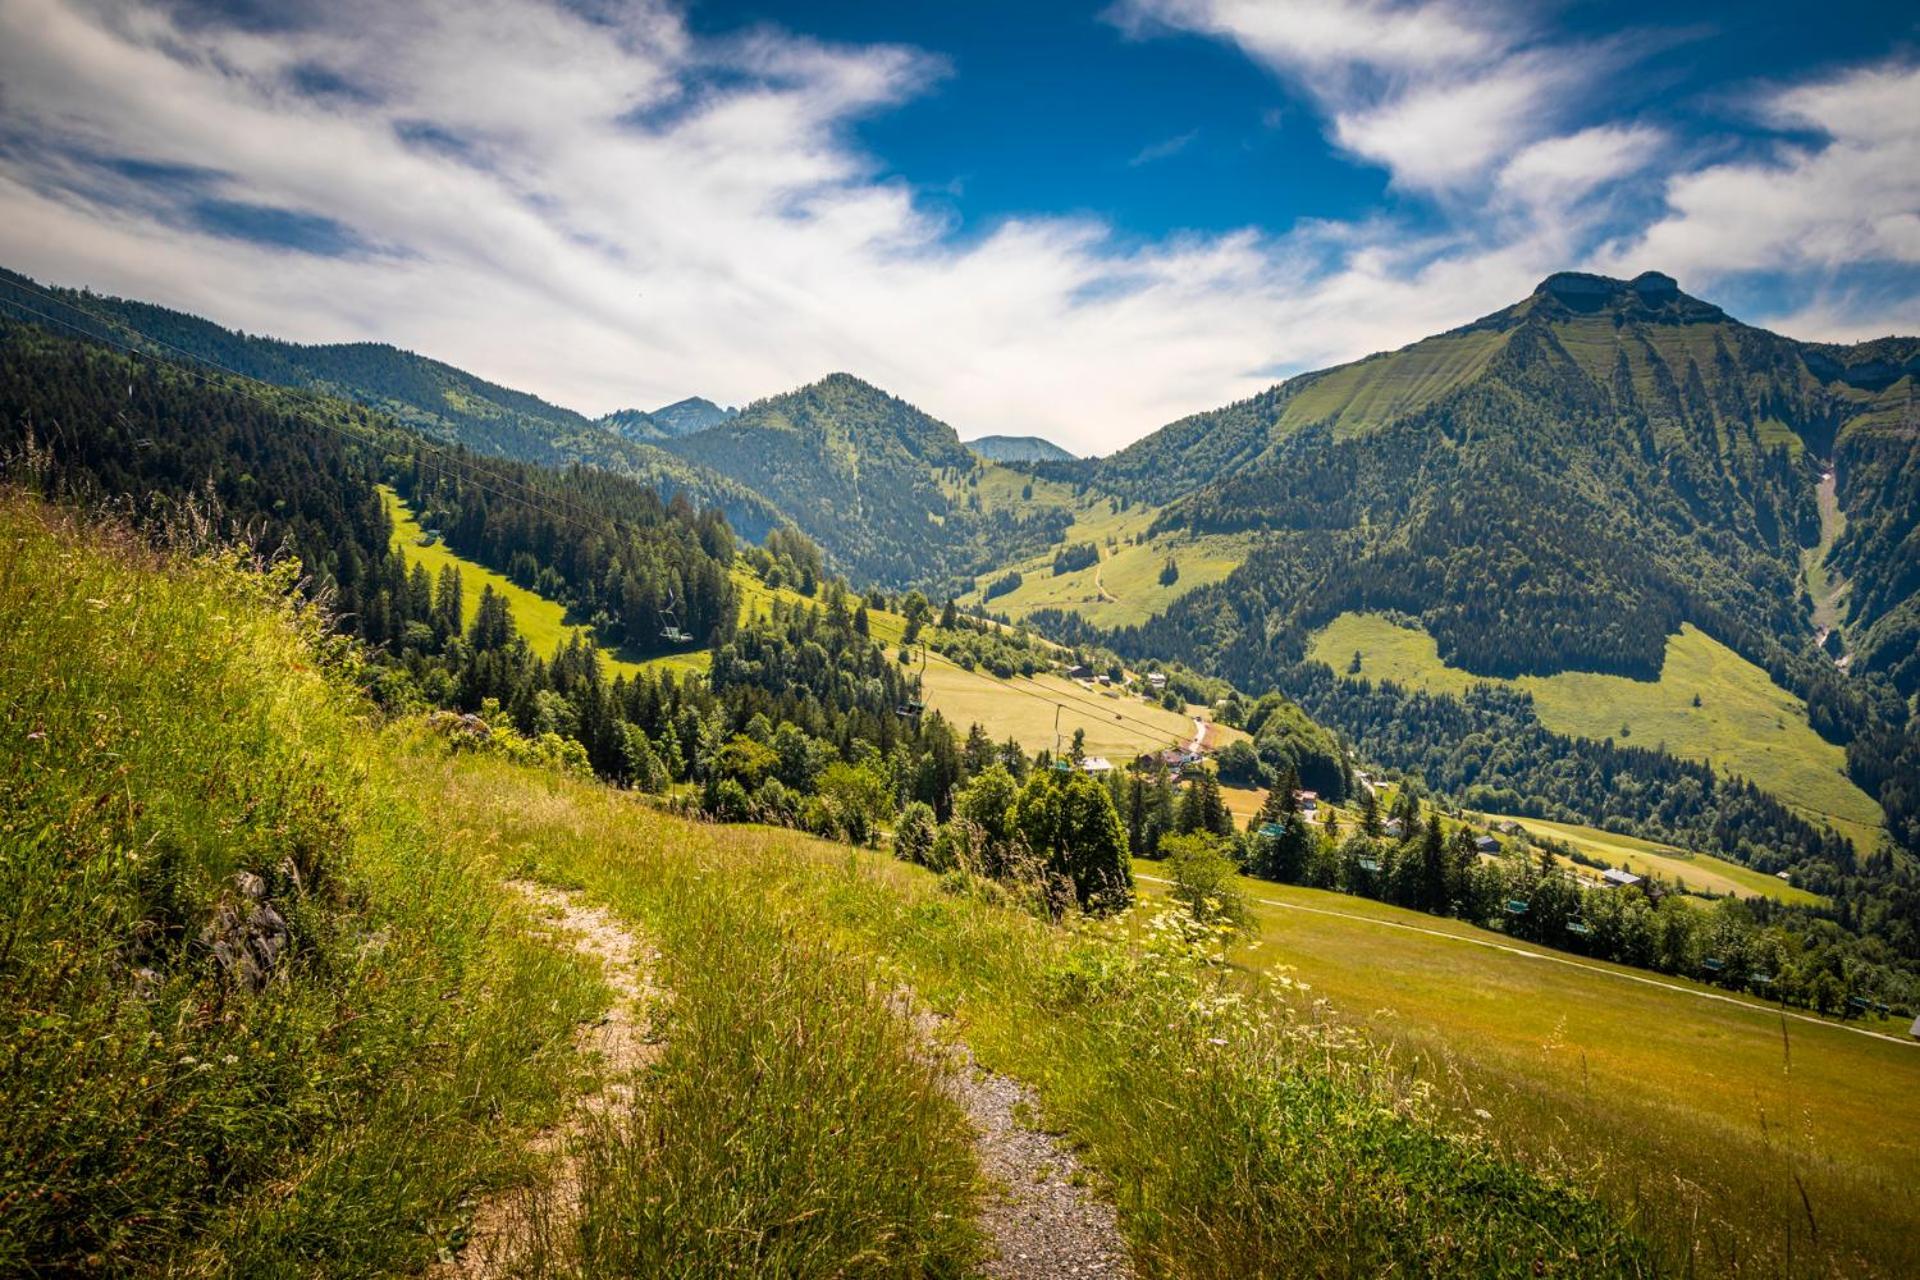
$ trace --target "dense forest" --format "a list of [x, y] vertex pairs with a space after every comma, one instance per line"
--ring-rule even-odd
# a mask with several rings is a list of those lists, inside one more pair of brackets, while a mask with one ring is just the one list
[[550, 467], [579, 462], [633, 477], [670, 495], [683, 493], [698, 506], [719, 506], [742, 535], [756, 540], [785, 519], [764, 497], [725, 477], [690, 464], [650, 444], [630, 441], [611, 425], [603, 425], [531, 395], [494, 384], [442, 362], [379, 343], [302, 345], [237, 332], [192, 315], [145, 303], [72, 290], [45, 287], [0, 268], [0, 314], [135, 348], [161, 360], [189, 359], [279, 387], [317, 393], [377, 410], [384, 419], [479, 453]]

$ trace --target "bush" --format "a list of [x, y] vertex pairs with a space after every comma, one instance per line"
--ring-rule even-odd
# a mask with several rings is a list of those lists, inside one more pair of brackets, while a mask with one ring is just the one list
[[1247, 897], [1236, 884], [1237, 867], [1226, 851], [1226, 843], [1217, 836], [1205, 832], [1164, 837], [1160, 849], [1173, 884], [1172, 896], [1183, 904], [1196, 922], [1237, 933], [1256, 925]]
[[905, 807], [895, 831], [894, 846], [895, 855], [916, 865], [930, 866], [936, 838], [936, 824], [933, 810], [929, 805], [915, 800]]

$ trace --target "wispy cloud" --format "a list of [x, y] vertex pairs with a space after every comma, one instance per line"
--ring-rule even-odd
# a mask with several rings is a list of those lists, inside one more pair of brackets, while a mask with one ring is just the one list
[[1140, 167], [1170, 158], [1182, 152], [1198, 138], [1200, 131], [1195, 129], [1165, 139], [1142, 148], [1128, 162], [1131, 167]]
[[[955, 69], [913, 48], [833, 45], [765, 27], [720, 40], [695, 36], [666, 1], [439, 0], [264, 6], [240, 23], [212, 7], [145, 0], [0, 0], [0, 261], [52, 278], [159, 300], [246, 328], [304, 340], [387, 339], [591, 412], [700, 394], [735, 403], [844, 368], [874, 379], [974, 434], [1039, 432], [1082, 452], [1108, 450], [1177, 416], [1259, 390], [1277, 369], [1309, 368], [1409, 341], [1509, 303], [1549, 271], [1609, 253], [1668, 270], [1738, 271], [1782, 243], [1811, 263], [1844, 257], [1848, 240], [1882, 254], [1910, 252], [1912, 139], [1888, 108], [1911, 90], [1896, 69], [1776, 94], [1769, 119], [1825, 132], [1826, 146], [1784, 148], [1767, 163], [1675, 172], [1672, 140], [1645, 126], [1543, 121], [1532, 93], [1566, 69], [1538, 34], [1448, 5], [1153, 3], [1154, 21], [1208, 22], [1270, 65], [1322, 85], [1339, 145], [1389, 162], [1409, 188], [1475, 188], [1470, 217], [1326, 222], [1138, 242], [1091, 218], [1027, 217], [960, 239], [937, 203], [890, 177], [852, 139], [855, 122], [921, 95]], [[1862, 191], [1850, 232], [1815, 220], [1815, 192], [1837, 182]], [[1622, 191], [1665, 192], [1667, 211], [1624, 237], [1614, 202]], [[1438, 140], [1467, 158], [1427, 163], [1413, 155], [1437, 118], [1451, 121]], [[1800, 213], [1744, 211], [1736, 193], [1749, 189]], [[1496, 86], [1476, 98], [1459, 67]]]

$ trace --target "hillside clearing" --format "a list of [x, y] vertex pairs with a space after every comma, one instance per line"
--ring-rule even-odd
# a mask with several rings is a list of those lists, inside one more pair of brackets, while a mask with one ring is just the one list
[[[1527, 691], [1545, 728], [1566, 735], [1656, 747], [1746, 778], [1808, 817], [1834, 827], [1863, 854], [1874, 847], [1885, 819], [1878, 805], [1845, 776], [1845, 751], [1813, 732], [1802, 700], [1773, 684], [1767, 674], [1689, 623], [1668, 639], [1660, 680], [1646, 681], [1582, 672], [1487, 681]], [[1314, 635], [1308, 655], [1350, 678], [1388, 680], [1434, 693], [1459, 694], [1485, 679], [1442, 662], [1434, 639], [1422, 629], [1400, 626], [1377, 614], [1342, 614]], [[1360, 671], [1349, 672], [1354, 653], [1361, 655]]]
[[1656, 874], [1691, 891], [1742, 896], [1761, 896], [1788, 903], [1810, 906], [1823, 902], [1819, 896], [1772, 876], [1708, 854], [1692, 852], [1631, 836], [1590, 827], [1513, 815], [1483, 814], [1476, 816], [1484, 823], [1512, 822], [1531, 832], [1565, 842], [1612, 865], [1642, 876]]
[[[390, 485], [379, 487], [394, 526], [392, 545], [411, 564], [422, 564], [436, 580], [445, 566], [457, 567], [465, 584], [462, 599], [463, 625], [470, 625], [477, 614], [482, 586], [505, 597], [511, 609], [514, 625], [539, 657], [550, 658], [575, 632], [593, 638], [592, 627], [568, 623], [566, 607], [518, 584], [478, 562], [462, 557], [437, 539], [423, 546], [424, 531], [407, 502]], [[608, 675], [634, 675], [646, 664], [623, 657], [595, 641]], [[686, 660], [677, 654], [656, 661], [683, 665]]]

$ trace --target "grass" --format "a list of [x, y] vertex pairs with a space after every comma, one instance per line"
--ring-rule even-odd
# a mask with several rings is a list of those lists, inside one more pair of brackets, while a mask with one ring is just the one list
[[[900, 1083], [899, 1039], [868, 1021], [892, 990], [907, 988], [945, 1014], [986, 1065], [1036, 1085], [1048, 1128], [1064, 1130], [1117, 1208], [1144, 1275], [1227, 1277], [1287, 1270], [1350, 1274], [1618, 1274], [1645, 1270], [1641, 1246], [1623, 1222], [1559, 1176], [1550, 1157], [1523, 1168], [1435, 1112], [1422, 1089], [1284, 989], [1256, 986], [1203, 959], [1204, 940], [1143, 923], [1059, 929], [999, 904], [1001, 893], [781, 830], [689, 824], [587, 783], [539, 777], [497, 762], [461, 760], [417, 773], [423, 786], [507, 867], [582, 889], [639, 922], [661, 943], [673, 992], [663, 1077], [650, 1082], [632, 1130], [615, 1136], [598, 1169], [584, 1273], [643, 1273], [667, 1258], [695, 1259], [676, 1274], [759, 1273], [777, 1256], [780, 1274], [939, 1274], [963, 1252], [926, 1253], [930, 1223], [901, 1221], [865, 1237], [870, 1253], [800, 1250], [818, 1223], [859, 1225], [862, 1205], [884, 1222], [890, 1176], [928, 1196], [938, 1188], [940, 1109], [929, 1127], [888, 1125], [916, 1109]], [[734, 1012], [719, 1022], [682, 1007], [692, 999]], [[839, 970], [865, 977], [860, 983], [811, 978]]]
[[1482, 822], [1514, 822], [1529, 831], [1567, 843], [1614, 866], [1644, 876], [1653, 873], [1690, 891], [1749, 897], [1765, 897], [1792, 904], [1815, 906], [1825, 901], [1821, 897], [1778, 878], [1711, 855], [1684, 850], [1669, 845], [1596, 828], [1518, 816], [1488, 814], [1479, 816]]
[[[0, 501], [0, 947], [0, 1273], [366, 1274], [410, 1271], [459, 1238], [462, 1195], [524, 1175], [523, 1136], [551, 1118], [569, 1068], [568, 1031], [603, 995], [594, 976], [529, 939], [458, 842], [432, 826], [386, 755], [371, 749], [359, 697], [324, 669], [331, 647], [313, 617], [290, 603], [291, 575], [264, 577], [215, 558], [181, 559], [165, 571], [132, 537], [92, 531], [14, 494]], [[244, 943], [250, 902], [234, 884], [239, 873], [258, 875], [285, 934], [263, 919], [251, 938], [285, 937], [259, 991], [216, 964], [211, 943]]]
[[1076, 730], [1085, 730], [1085, 751], [1121, 765], [1141, 754], [1192, 741], [1193, 718], [1130, 695], [1094, 692], [1071, 680], [1048, 674], [1002, 680], [982, 671], [968, 671], [937, 653], [929, 653], [924, 683], [927, 704], [964, 732], [968, 725], [980, 723], [999, 741], [1011, 736], [1030, 752], [1055, 749], [1056, 711], [1060, 746], [1067, 746]]
[[[461, 573], [465, 588], [462, 594], [463, 625], [470, 625], [478, 611], [481, 589], [484, 585], [506, 598], [515, 625], [536, 653], [548, 658], [577, 631], [593, 637], [592, 628], [568, 623], [564, 606], [518, 584], [482, 564], [460, 556], [440, 541], [421, 546], [423, 531], [407, 502], [389, 486], [381, 485], [381, 492], [394, 525], [393, 546], [405, 556], [409, 565], [422, 563], [436, 579], [445, 566], [455, 566]], [[631, 677], [647, 664], [620, 657], [617, 651], [600, 644], [601, 660], [609, 677], [623, 674]], [[672, 666], [702, 665], [691, 655], [671, 655], [654, 661]]]
[[[1845, 750], [1821, 738], [1810, 726], [1803, 701], [1773, 684], [1767, 674], [1689, 623], [1669, 639], [1659, 680], [1650, 682], [1580, 671], [1496, 681], [1531, 693], [1541, 722], [1554, 732], [1598, 740], [1613, 739], [1668, 751], [1745, 777], [1811, 819], [1826, 823], [1866, 852], [1876, 844], [1885, 819], [1878, 805], [1845, 776]], [[1378, 615], [1346, 613], [1315, 634], [1308, 655], [1345, 674], [1356, 651], [1363, 657], [1359, 677], [1392, 681], [1433, 692], [1459, 694], [1483, 678], [1443, 663], [1433, 638], [1422, 629], [1402, 627]]]
[[[1242, 879], [1262, 926], [1258, 939], [1237, 953], [1253, 969], [1285, 972], [1399, 1050], [1401, 1060], [1464, 1112], [1487, 1111], [1487, 1130], [1516, 1153], [1550, 1148], [1591, 1170], [1592, 1183], [1620, 1204], [1636, 1205], [1675, 1268], [1767, 1274], [1912, 1273], [1920, 1266], [1920, 1048], [1874, 1039], [1832, 1024], [1787, 1023], [1761, 1003], [1711, 1001], [1610, 975], [1648, 976], [1599, 961], [1582, 968], [1526, 958], [1454, 939], [1507, 943], [1505, 936], [1456, 921], [1335, 893]], [[1711, 991], [1682, 979], [1659, 979], [1687, 990]], [[1154, 862], [1139, 862], [1145, 875], [1165, 875]]]

